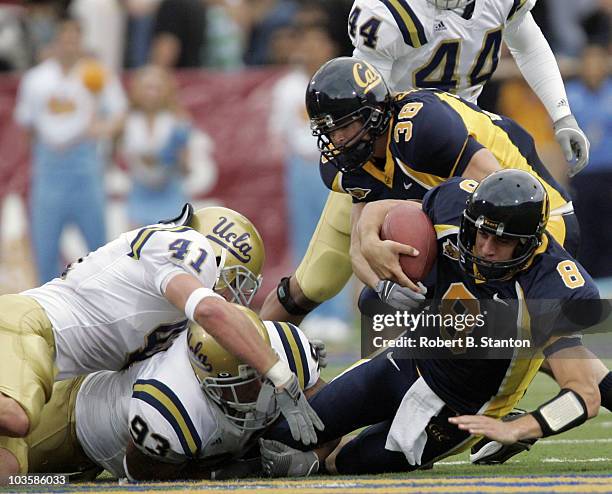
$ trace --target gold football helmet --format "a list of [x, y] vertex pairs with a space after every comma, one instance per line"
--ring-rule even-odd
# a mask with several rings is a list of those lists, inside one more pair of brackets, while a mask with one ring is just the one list
[[[262, 386], [262, 378], [260, 374], [224, 348], [198, 324], [191, 323], [188, 330], [187, 339], [189, 360], [205, 394], [218, 406], [226, 417], [237, 427], [242, 430], [258, 430], [271, 424], [278, 416], [280, 412], [269, 390]], [[246, 315], [257, 329], [260, 336], [270, 345], [269, 335], [262, 321], [251, 309], [235, 304], [237, 308]]]
[[265, 251], [262, 238], [253, 224], [241, 214], [233, 210], [222, 207], [208, 207], [196, 211], [186, 224], [204, 235], [210, 242], [217, 258], [218, 272], [218, 279], [214, 289], [221, 294], [228, 290], [231, 294], [229, 301], [248, 306], [261, 285], [261, 273], [265, 259]]

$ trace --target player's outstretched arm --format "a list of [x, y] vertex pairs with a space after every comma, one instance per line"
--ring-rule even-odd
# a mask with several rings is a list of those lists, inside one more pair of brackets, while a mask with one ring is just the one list
[[555, 136], [563, 151], [566, 159], [570, 164], [569, 176], [574, 176], [588, 164], [589, 156], [589, 142], [571, 113], [562, 77], [554, 55], [542, 32], [529, 12], [511, 24], [504, 30], [504, 40], [508, 46], [512, 55], [525, 79], [544, 105], [554, 124]]
[[598, 384], [606, 371], [597, 357], [582, 345], [561, 349], [547, 356], [550, 367], [554, 377], [561, 389], [569, 389], [579, 395], [584, 401], [587, 413], [587, 418], [595, 417], [598, 413], [601, 401]]
[[379, 279], [379, 277], [369, 264], [362, 253], [360, 236], [357, 231], [361, 216], [365, 203], [358, 203], [352, 205], [351, 218], [351, 229], [350, 248], [349, 252], [353, 271], [359, 280], [368, 286], [375, 287]]
[[492, 173], [501, 169], [501, 165], [489, 149], [483, 148], [476, 152], [471, 158], [462, 175], [465, 178], [471, 179], [479, 182]]
[[580, 425], [588, 419], [597, 415], [600, 404], [598, 381], [594, 367], [590, 359], [585, 358], [584, 347], [578, 346], [560, 350], [549, 356], [549, 362], [556, 381], [561, 388], [561, 392], [554, 398], [542, 405], [538, 409], [515, 420], [506, 422], [481, 415], [468, 415], [449, 418], [449, 422], [456, 424], [461, 430], [466, 430], [475, 435], [481, 435], [504, 444], [512, 444], [520, 440], [544, 437], [561, 433]]
[[256, 329], [245, 315], [232, 305], [209, 289], [203, 288], [201, 284], [195, 277], [188, 274], [178, 274], [169, 281], [166, 287], [165, 296], [174, 305], [181, 310], [185, 311], [187, 317], [200, 325], [224, 347], [231, 353], [242, 360], [262, 374], [266, 373], [276, 362], [278, 358], [271, 349], [259, 336]]
[[166, 298], [177, 307], [185, 311], [186, 317], [202, 326], [224, 348], [256, 370], [273, 384], [276, 401], [291, 430], [293, 437], [307, 445], [316, 442], [316, 429], [323, 430], [323, 424], [306, 400], [295, 376], [286, 362], [280, 360], [270, 346], [266, 345], [249, 319], [234, 306], [215, 294], [212, 290], [203, 288], [196, 278], [187, 274], [178, 274], [167, 283], [165, 294]]

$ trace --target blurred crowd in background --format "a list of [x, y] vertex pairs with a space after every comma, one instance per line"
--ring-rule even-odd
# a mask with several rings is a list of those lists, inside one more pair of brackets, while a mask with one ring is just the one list
[[[60, 17], [68, 12], [82, 22], [86, 47], [112, 69], [135, 68], [151, 62], [169, 67], [235, 70], [246, 66], [290, 63], [294, 56], [293, 44], [298, 36], [296, 28], [307, 23], [323, 23], [338, 46], [339, 53], [350, 55], [352, 48], [346, 33], [346, 23], [352, 0], [24, 0], [20, 1], [3, 1], [0, 7], [0, 67], [4, 70], [25, 70], [45, 57]], [[539, 0], [531, 11], [556, 54], [562, 58], [579, 58], [586, 46], [592, 44], [609, 47], [612, 0]]]
[[[353, 53], [346, 26], [352, 0], [27, 0], [0, 4], [0, 71], [22, 73], [14, 119], [30, 134], [32, 155], [31, 234], [40, 283], [58, 275], [61, 263], [58, 245], [64, 225], [77, 224], [90, 250], [107, 241], [103, 216], [103, 167], [96, 163], [100, 144], [116, 142], [131, 182], [125, 207], [131, 228], [169, 217], [190, 197], [182, 182], [189, 170], [189, 143], [197, 136], [206, 148], [206, 136], [195, 128], [183, 106], [174, 81], [175, 71], [201, 69], [220, 71], [241, 71], [257, 66], [287, 67], [286, 73], [277, 82], [269, 108], [269, 131], [285, 163], [285, 187], [292, 199], [287, 202], [293, 265], [298, 265], [316, 225], [327, 195], [318, 173], [318, 150], [310, 132], [303, 103], [304, 90], [313, 72], [328, 59]], [[539, 0], [532, 12], [558, 58], [572, 110], [591, 143], [590, 165], [568, 184], [563, 157], [554, 138], [547, 113], [522, 78], [507, 55], [479, 100], [480, 107], [515, 118], [535, 137], [541, 157], [556, 177], [571, 188], [584, 237], [579, 258], [595, 278], [612, 277], [612, 82], [610, 78], [612, 0]], [[79, 109], [70, 125], [59, 125], [37, 105], [45, 90], [44, 80], [60, 77], [55, 67], [79, 67], [79, 77], [91, 94], [81, 94], [71, 80], [65, 80], [66, 93], [75, 96]], [[320, 316], [350, 321], [352, 309], [350, 290], [319, 309]], [[67, 102], [58, 100], [54, 109], [61, 114]], [[75, 150], [68, 157], [66, 148]], [[67, 189], [81, 194], [67, 194]]]

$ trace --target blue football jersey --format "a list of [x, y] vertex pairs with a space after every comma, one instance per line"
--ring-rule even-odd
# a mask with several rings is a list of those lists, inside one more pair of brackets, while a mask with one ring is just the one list
[[467, 333], [479, 342], [482, 335], [491, 333], [528, 339], [531, 343], [531, 348], [514, 351], [510, 358], [488, 359], [461, 359], [449, 349], [448, 358], [419, 360], [418, 369], [430, 386], [451, 408], [460, 413], [482, 412], [495, 416], [504, 416], [522, 396], [538, 369], [543, 359], [542, 351], [554, 337], [579, 332], [590, 326], [588, 318], [574, 317], [569, 309], [574, 301], [599, 301], [599, 293], [589, 273], [546, 233], [530, 264], [508, 281], [481, 282], [463, 272], [459, 261], [458, 236], [462, 214], [467, 200], [477, 183], [469, 179], [452, 178], [426, 194], [423, 201], [423, 210], [431, 219], [436, 232], [438, 247], [436, 274], [431, 306], [441, 313], [470, 313], [476, 315], [488, 312], [486, 328], [474, 327], [463, 333], [441, 328], [443, 338], [465, 338]]

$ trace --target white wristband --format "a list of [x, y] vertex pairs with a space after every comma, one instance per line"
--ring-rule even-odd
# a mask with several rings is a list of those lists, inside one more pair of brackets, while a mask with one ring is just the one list
[[208, 288], [200, 287], [193, 291], [188, 298], [185, 305], [184, 311], [189, 320], [196, 322], [194, 318], [194, 313], [197, 306], [202, 299], [209, 297], [214, 297], [223, 298], [212, 290]]
[[265, 376], [267, 378], [273, 383], [276, 388], [285, 384], [290, 380], [292, 376], [292, 372], [288, 365], [285, 361], [279, 359], [268, 371]]

